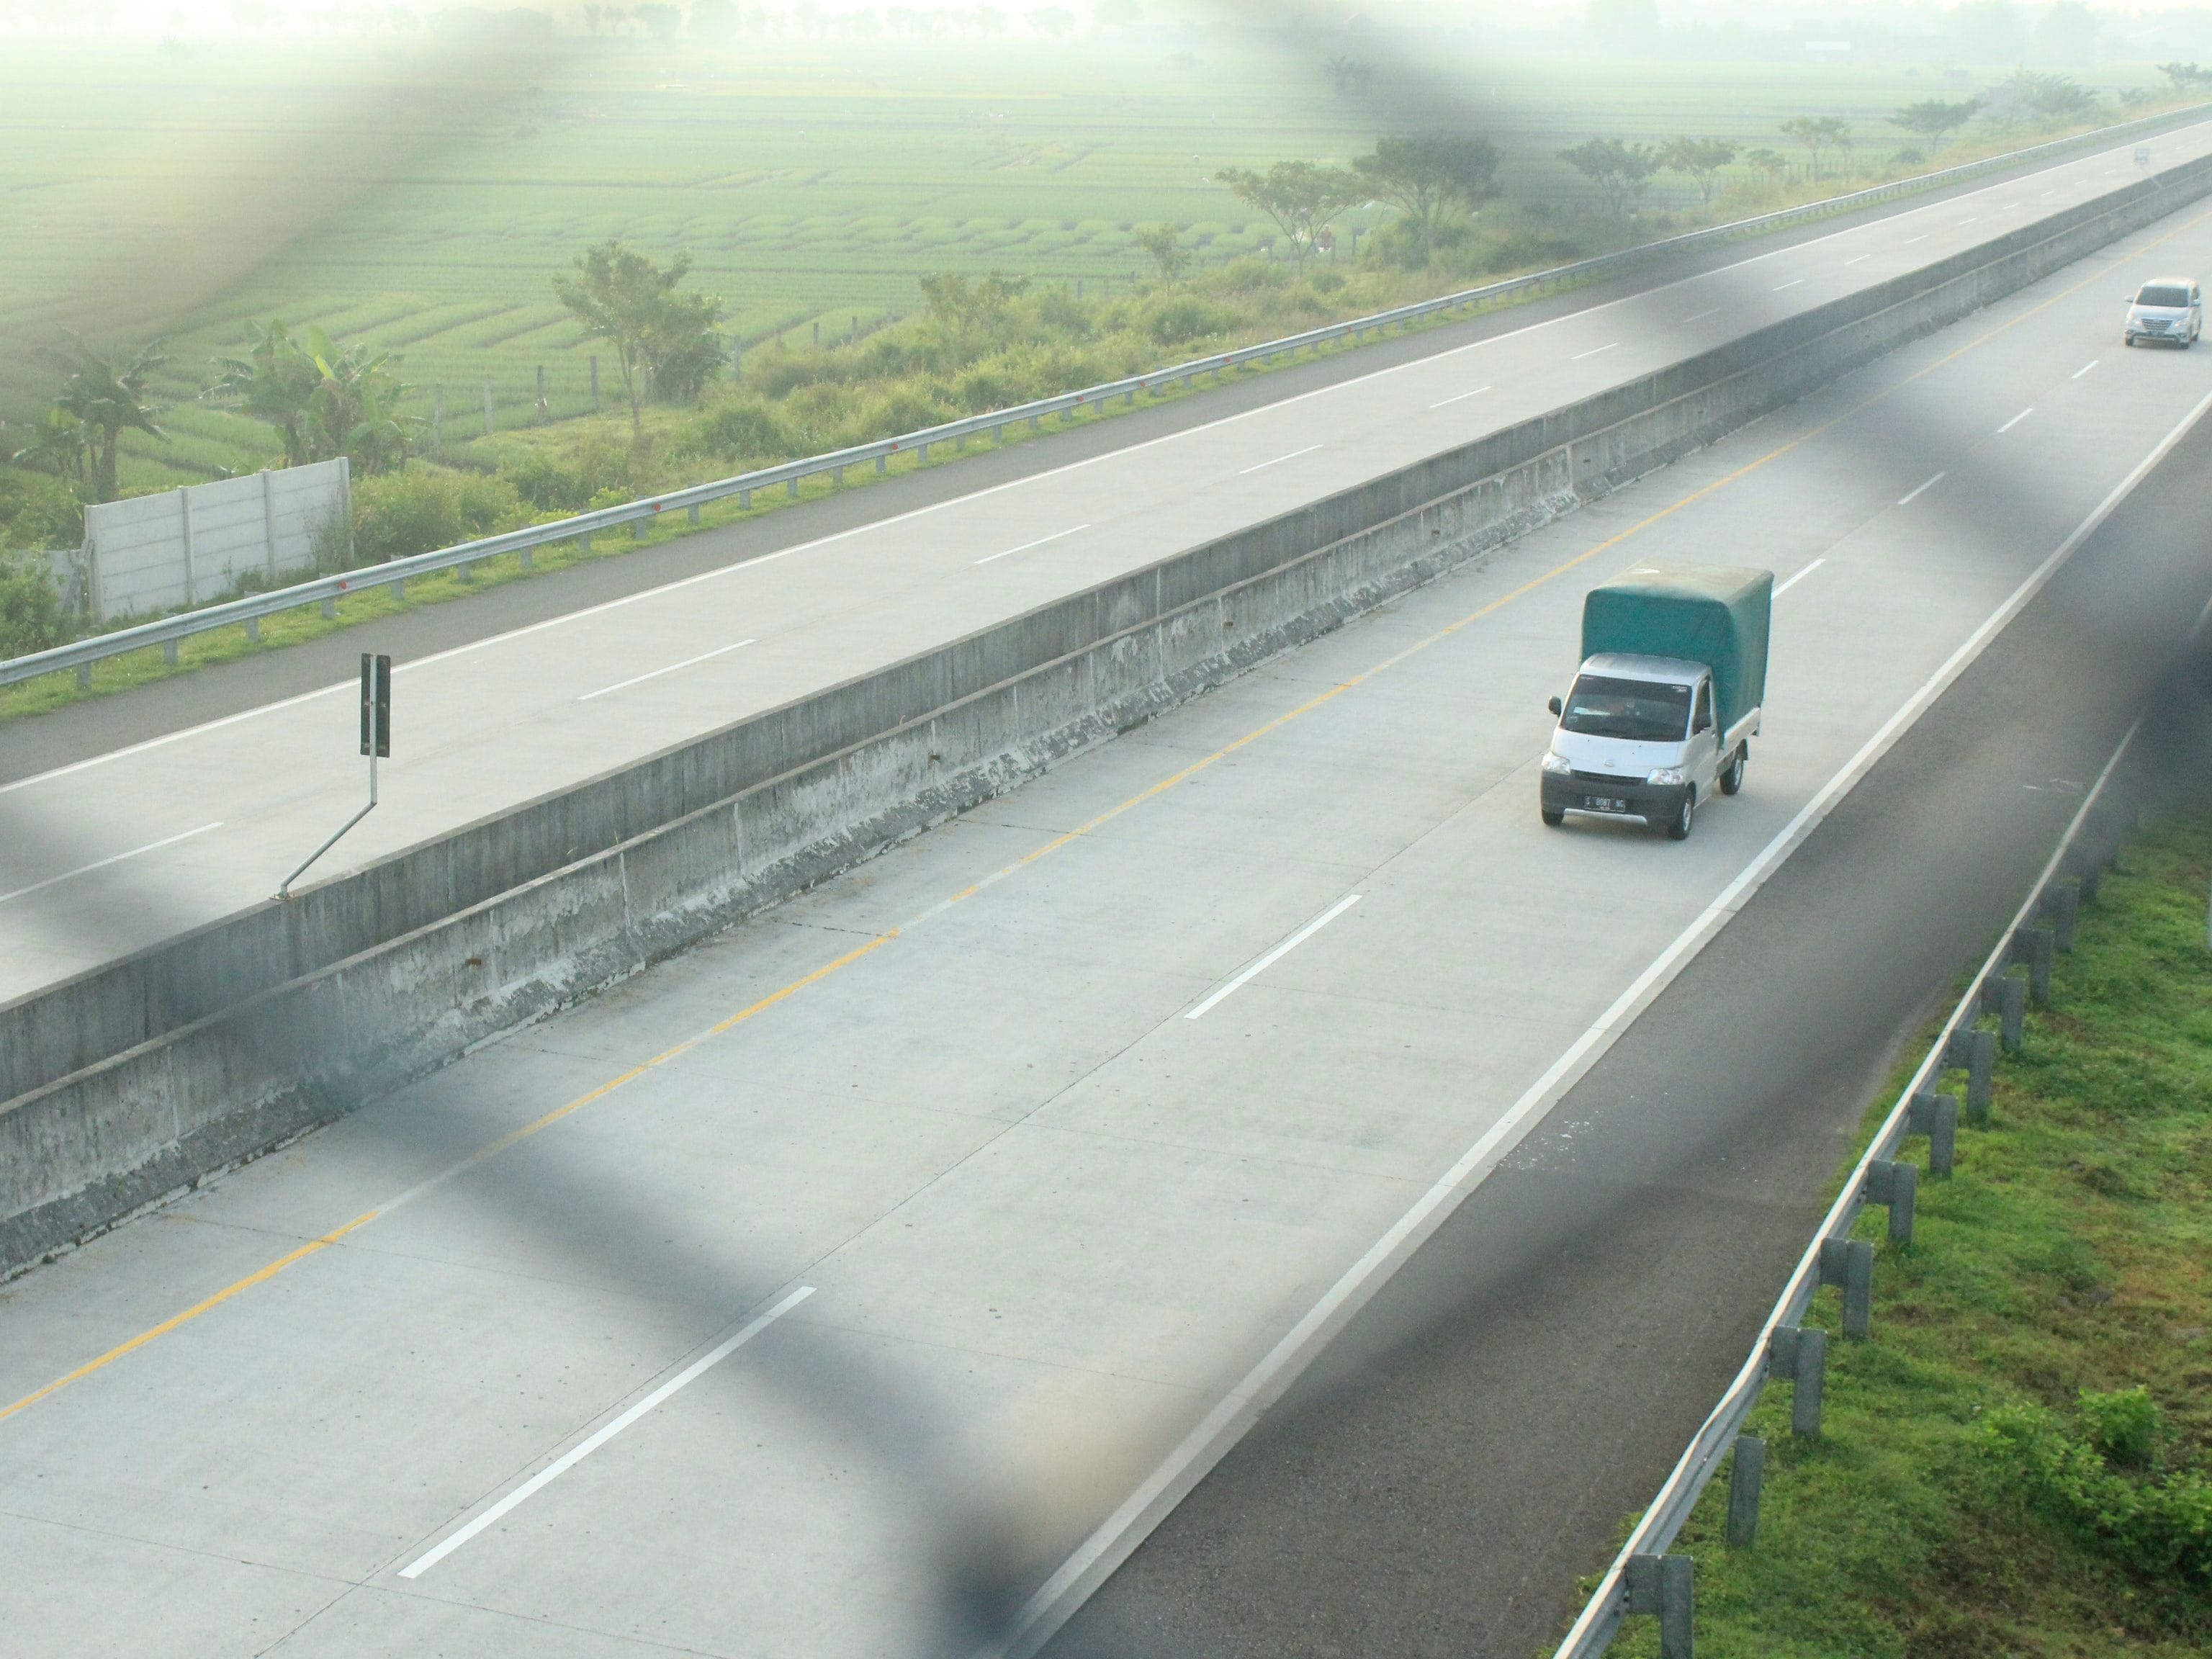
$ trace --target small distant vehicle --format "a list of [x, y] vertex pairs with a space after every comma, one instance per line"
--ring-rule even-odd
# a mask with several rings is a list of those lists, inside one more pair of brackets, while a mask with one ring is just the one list
[[1769, 569], [1644, 565], [1590, 591], [1583, 607], [1581, 665], [1567, 698], [1552, 697], [1547, 707], [1559, 720], [1541, 765], [1540, 808], [1543, 823], [1557, 828], [1572, 813], [1635, 818], [1665, 830], [1671, 840], [1688, 838], [1699, 805], [1715, 793], [1733, 796], [1743, 785], [1750, 739], [1761, 727], [1774, 576]]
[[2203, 304], [2200, 287], [2194, 279], [2184, 277], [2158, 277], [2148, 282], [2131, 297], [2124, 327], [2124, 342], [2130, 349], [2141, 341], [2160, 341], [2187, 349], [2200, 337], [2203, 322]]

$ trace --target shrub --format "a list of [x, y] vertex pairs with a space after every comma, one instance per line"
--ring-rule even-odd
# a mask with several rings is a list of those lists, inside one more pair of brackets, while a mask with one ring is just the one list
[[412, 462], [404, 471], [358, 481], [354, 487], [354, 558], [356, 564], [369, 564], [448, 546], [519, 526], [526, 520], [514, 486], [504, 477], [468, 474]]
[[757, 397], [743, 396], [721, 401], [703, 410], [691, 430], [692, 443], [701, 453], [723, 458], [781, 459], [793, 454], [791, 434], [781, 413]]
[[1146, 336], [1158, 346], [1171, 347], [1227, 331], [1234, 325], [1234, 316], [1225, 308], [1189, 294], [1181, 294], [1164, 296], [1149, 306], [1143, 325]]
[[50, 571], [33, 557], [0, 556], [0, 659], [17, 657], [66, 642], [73, 632], [63, 611], [60, 593]]
[[59, 477], [11, 467], [0, 469], [0, 549], [40, 550], [78, 547], [83, 540], [83, 511], [66, 483]]
[[635, 494], [636, 458], [630, 448], [600, 438], [565, 453], [535, 448], [504, 463], [499, 470], [522, 501], [540, 510], [574, 513], [581, 511], [597, 493], [612, 485]]
[[2049, 1520], [2075, 1531], [2144, 1571], [2176, 1571], [2203, 1583], [2212, 1583], [2212, 1482], [2187, 1469], [2157, 1479], [2112, 1465], [2153, 1462], [2160, 1433], [2157, 1410], [2143, 1389], [2102, 1395], [2083, 1390], [2078, 1425], [2040, 1407], [2013, 1404], [1990, 1411], [1978, 1426], [1978, 1449], [2008, 1491]]

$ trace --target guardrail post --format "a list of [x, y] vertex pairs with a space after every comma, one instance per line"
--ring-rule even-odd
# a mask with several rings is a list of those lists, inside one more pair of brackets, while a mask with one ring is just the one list
[[1966, 1108], [1968, 1121], [1978, 1124], [1986, 1121], [1990, 1106], [1996, 1046], [1996, 1034], [1984, 1031], [1954, 1030], [1947, 1042], [1943, 1062], [1947, 1068], [1965, 1068], [1968, 1073]]
[[2029, 994], [2037, 1004], [2048, 1004], [2055, 947], [2054, 930], [2039, 925], [2031, 925], [2015, 931], [2012, 944], [2014, 959], [2026, 962], [2029, 968]]
[[257, 617], [247, 617], [245, 625], [246, 635], [249, 641], [258, 642], [260, 636], [260, 618]]
[[1630, 1556], [1624, 1571], [1625, 1610], [1632, 1615], [1656, 1615], [1660, 1620], [1660, 1659], [1693, 1659], [1693, 1557], [1672, 1553], [1663, 1556], [1640, 1554]]
[[749, 510], [752, 491], [749, 489], [739, 490], [739, 496], [741, 510]]
[[534, 568], [534, 550], [531, 546], [526, 545], [519, 550], [520, 567], [526, 571]]
[[2045, 890], [2040, 905], [2041, 913], [2051, 920], [2053, 925], [2054, 945], [2057, 951], [2070, 952], [2073, 947], [2081, 893], [2074, 884], [2057, 882]]
[[1869, 1337], [1874, 1254], [1872, 1243], [1863, 1240], [1832, 1238], [1821, 1240], [1819, 1261], [1820, 1282], [1840, 1285], [1843, 1294], [1842, 1331], [1846, 1339], [1864, 1340]]
[[1958, 1098], [1951, 1094], [1923, 1091], [1916, 1092], [1909, 1103], [1906, 1126], [1908, 1133], [1926, 1134], [1929, 1142], [1929, 1175], [1932, 1178], [1948, 1178], [1954, 1171], [1959, 1109]]
[[2028, 988], [2027, 981], [2000, 969], [1983, 983], [1979, 1005], [1984, 1014], [1995, 1012], [2000, 1019], [2002, 1043], [2007, 1053], [2018, 1053], [2024, 1042], [2024, 1024]]
[[163, 642], [163, 652], [165, 663], [170, 665], [175, 665], [179, 660], [179, 641], [173, 638]]
[[[687, 515], [690, 522], [696, 525], [701, 521], [701, 507], [699, 504], [694, 503], [688, 507]], [[527, 549], [525, 552], [525, 561], [527, 564], [528, 556]], [[842, 483], [842, 469], [840, 469], [840, 481]]]
[[875, 471], [880, 475], [885, 473], [887, 470], [887, 455], [878, 454], [875, 460]]
[[388, 584], [396, 601], [404, 602], [406, 588], [406, 580], [404, 577], [396, 580]]
[[1903, 1161], [1875, 1160], [1869, 1162], [1867, 1194], [1869, 1200], [1887, 1207], [1888, 1214], [1887, 1237], [1892, 1243], [1909, 1245], [1913, 1239], [1918, 1171], [1917, 1165]]
[[1802, 1437], [1818, 1437], [1821, 1431], [1826, 1332], [1815, 1327], [1778, 1326], [1772, 1334], [1769, 1352], [1768, 1376], [1786, 1375], [1793, 1386], [1791, 1432]]
[[79, 690], [88, 690], [92, 689], [93, 677], [91, 662], [85, 662], [78, 665], [76, 674], [76, 684]]
[[1763, 1438], [1739, 1434], [1734, 1443], [1725, 1530], [1726, 1542], [1730, 1548], [1750, 1548], [1754, 1543], [1758, 1525], [1766, 1444]]

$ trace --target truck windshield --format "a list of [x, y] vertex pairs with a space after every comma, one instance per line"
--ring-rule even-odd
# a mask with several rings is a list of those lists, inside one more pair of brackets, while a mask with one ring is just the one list
[[1561, 718], [1561, 726], [1568, 732], [1644, 742], [1680, 742], [1686, 734], [1692, 690], [1687, 686], [1584, 675], [1577, 678]]

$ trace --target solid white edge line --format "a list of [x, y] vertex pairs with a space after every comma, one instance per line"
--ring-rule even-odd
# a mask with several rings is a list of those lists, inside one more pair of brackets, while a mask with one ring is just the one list
[[750, 638], [718, 647], [677, 663], [666, 665], [580, 696], [575, 700], [580, 702], [592, 700], [661, 677], [757, 642], [756, 639]]
[[1489, 385], [1458, 393], [1430, 405], [1431, 410], [1439, 409], [1486, 392], [1492, 389]]
[[1036, 548], [1080, 532], [1091, 527], [1088, 523], [1055, 532], [1025, 544], [973, 561], [975, 565], [983, 565], [1007, 556]]
[[814, 1293], [812, 1286], [800, 1286], [748, 1322], [730, 1337], [637, 1402], [400, 1571], [397, 1576], [408, 1580], [415, 1578], [505, 1516], [538, 1491], [753, 1338], [779, 1317]]
[[163, 848], [222, 827], [222, 822], [217, 821], [121, 853], [95, 861], [0, 895], [0, 904], [35, 893], [81, 876], [90, 873], [143, 854]]
[[2021, 411], [1997, 429], [1998, 436], [2007, 433], [2033, 412], [2034, 406], [2029, 406]]
[[1613, 349], [1620, 343], [1615, 341], [1573, 356], [1570, 361], [1581, 361]]
[[1826, 562], [1826, 556], [1815, 558], [1772, 590], [1773, 597], [1778, 597], [1814, 571]]
[[1314, 453], [1323, 447], [1322, 444], [1316, 443], [1241, 470], [1238, 476], [1245, 476], [1302, 456]]
[[1922, 494], [1948, 476], [1948, 471], [1940, 471], [1898, 501], [1897, 505], [1900, 507], [1907, 506]]
[[2069, 378], [2078, 380], [2098, 366], [2101, 359], [2093, 360]]
[[[1917, 217], [1979, 194], [1972, 191], [1965, 196], [1923, 204], [1685, 276], [1593, 306], [1311, 390], [1178, 431], [921, 507], [570, 612], [394, 666], [395, 673], [422, 667], [703, 582], [751, 569], [756, 566], [938, 512], [1285, 408], [1353, 386], [1437, 364], [1504, 341], [1652, 299], [1783, 256], [1863, 234], [1898, 228]], [[0, 795], [148, 750], [320, 696], [350, 690], [356, 682], [349, 680], [211, 720], [0, 786]], [[2039, 176], [2103, 159], [2094, 154], [2038, 171]], [[2212, 125], [2209, 122], [2173, 131], [2174, 137]], [[1924, 232], [1899, 244], [1909, 246], [1930, 234]]]
[[2208, 393], [1954, 653], [1583, 1033], [1322, 1297], [1031, 1596], [1005, 1641], [984, 1650], [978, 1659], [1031, 1659], [1045, 1641], [1225, 1454], [1401, 1263], [1468, 1196], [1545, 1109], [1565, 1094], [1826, 817], [1837, 804], [2049, 581], [2061, 566], [2212, 407]]
[[1347, 895], [1320, 915], [1313, 919], [1220, 986], [1186, 1013], [1185, 1019], [1196, 1020], [1361, 900], [1361, 894]]

